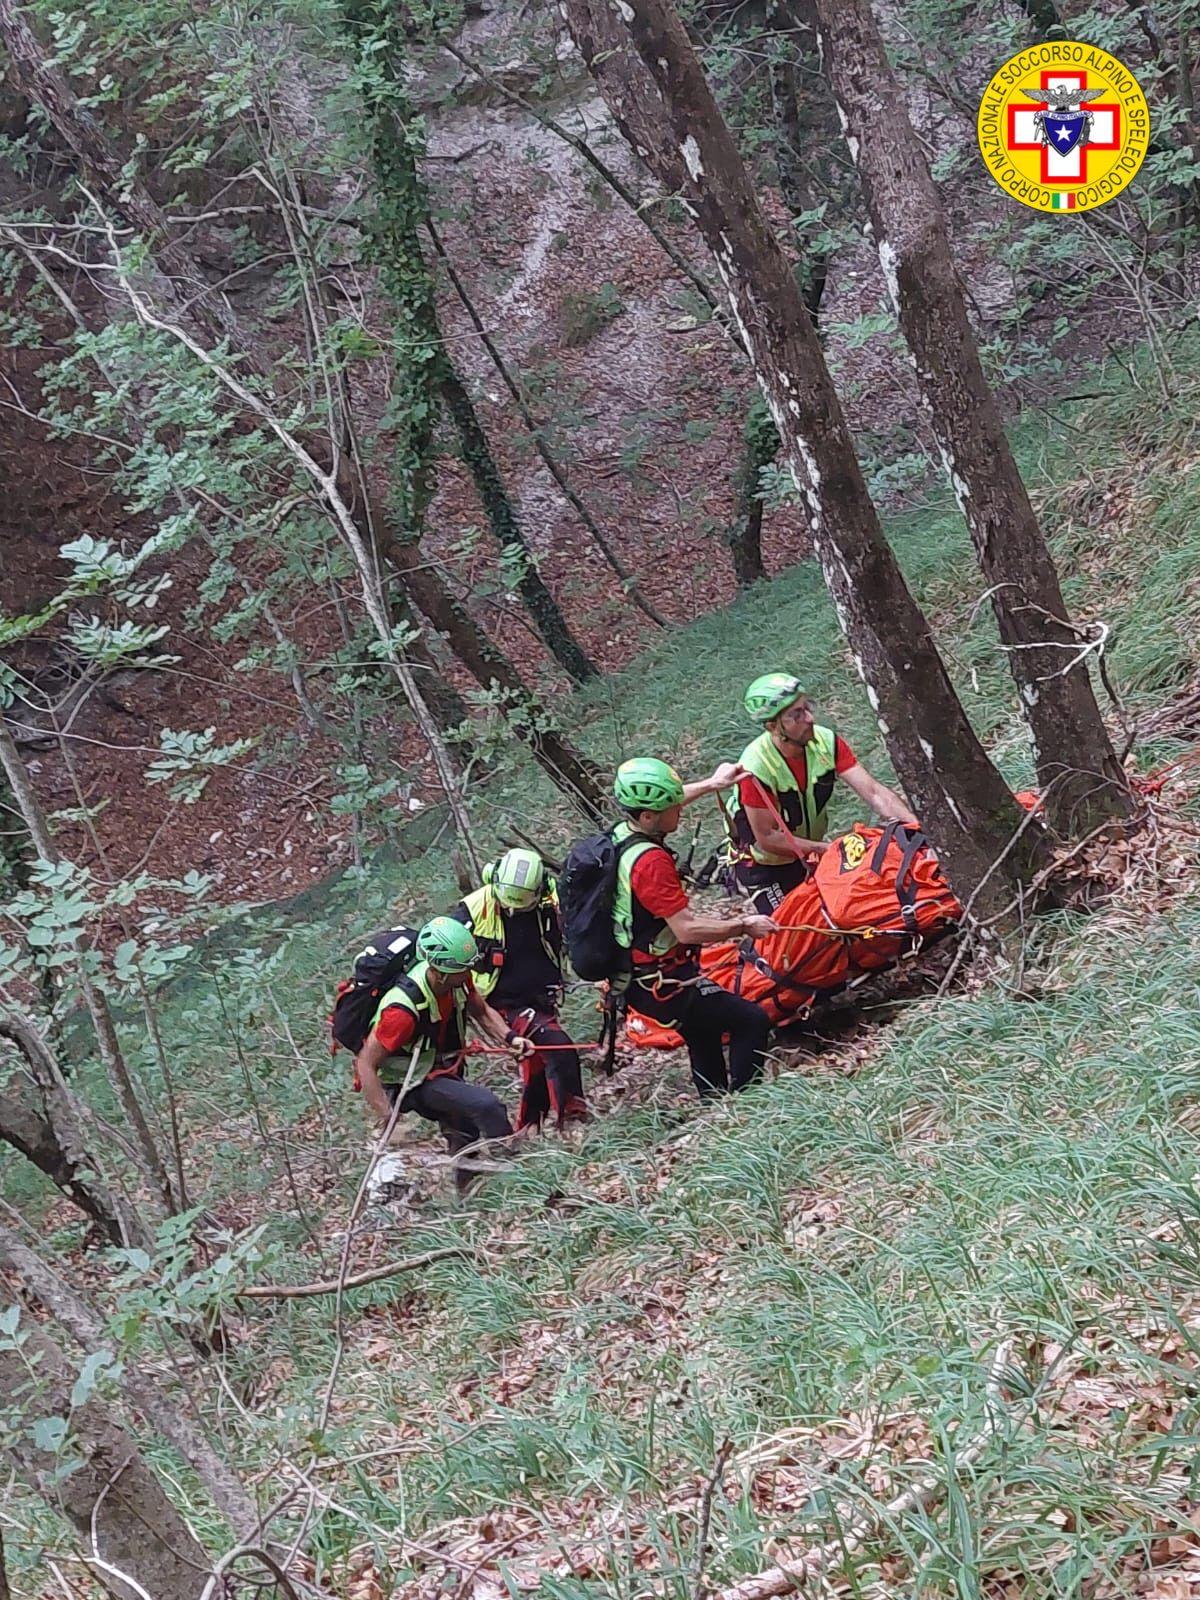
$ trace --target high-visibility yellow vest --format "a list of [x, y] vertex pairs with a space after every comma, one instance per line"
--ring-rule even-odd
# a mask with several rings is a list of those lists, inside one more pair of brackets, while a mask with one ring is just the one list
[[441, 1048], [436, 1045], [435, 1036], [441, 1013], [439, 999], [430, 986], [428, 962], [421, 961], [401, 977], [382, 997], [372, 1022], [372, 1031], [386, 1008], [399, 1005], [417, 1018], [417, 1033], [413, 1041], [398, 1055], [386, 1057], [379, 1067], [380, 1083], [390, 1084], [403, 1083], [408, 1075], [412, 1050], [419, 1045], [420, 1051], [410, 1080], [413, 1085], [421, 1082], [436, 1065], [461, 1052], [466, 1039], [466, 1006], [470, 991], [468, 987], [451, 990], [452, 1011]]
[[[836, 732], [831, 728], [815, 725], [812, 738], [805, 747], [806, 786], [801, 790], [791, 769], [767, 730], [749, 744], [740, 756], [740, 763], [773, 795], [784, 822], [800, 838], [823, 840], [827, 825], [827, 809], [836, 779]], [[777, 866], [789, 864], [795, 858], [765, 851], [756, 843], [738, 788], [726, 806], [727, 825], [736, 857], [749, 857], [759, 865]]]
[[[485, 998], [494, 990], [503, 969], [506, 939], [506, 918], [492, 885], [485, 884], [464, 897], [461, 903], [484, 960], [475, 976], [475, 990]], [[559, 908], [556, 881], [548, 876], [542, 899], [535, 908], [542, 945], [547, 954], [556, 965], [560, 964], [560, 956], [552, 941], [551, 932], [557, 922]]]

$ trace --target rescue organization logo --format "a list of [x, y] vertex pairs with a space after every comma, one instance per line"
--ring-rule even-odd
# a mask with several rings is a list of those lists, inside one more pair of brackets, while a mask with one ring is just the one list
[[1049, 41], [1025, 49], [1002, 64], [983, 94], [977, 124], [978, 145], [990, 175], [1004, 191], [1024, 205], [1047, 213], [1092, 210], [1114, 198], [1137, 174], [1149, 146], [1150, 120], [1146, 99], [1134, 75], [1106, 50], [1075, 41]]
[[860, 864], [866, 853], [866, 843], [859, 834], [851, 832], [838, 841], [838, 846], [840, 855], [839, 872], [851, 871]]

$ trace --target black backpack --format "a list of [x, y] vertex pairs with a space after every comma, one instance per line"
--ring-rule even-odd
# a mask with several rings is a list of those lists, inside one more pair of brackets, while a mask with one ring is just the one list
[[615, 979], [630, 970], [630, 952], [616, 941], [614, 914], [618, 862], [629, 846], [645, 841], [645, 836], [634, 832], [618, 844], [610, 831], [586, 837], [575, 844], [569, 852], [558, 885], [566, 947], [572, 967], [580, 978], [595, 982]]
[[[374, 933], [356, 959], [352, 979], [339, 984], [330, 1021], [333, 1053], [341, 1046], [355, 1054], [361, 1049], [369, 1034], [380, 999], [389, 988], [394, 987], [416, 960], [417, 930], [406, 926], [381, 929]], [[412, 985], [412, 997], [420, 999], [420, 992]]]

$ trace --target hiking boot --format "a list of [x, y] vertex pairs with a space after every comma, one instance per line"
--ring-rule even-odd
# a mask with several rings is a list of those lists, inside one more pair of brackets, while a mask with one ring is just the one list
[[595, 1115], [583, 1097], [572, 1096], [563, 1107], [558, 1118], [558, 1130], [561, 1134], [571, 1127], [581, 1127], [595, 1121]]
[[537, 1124], [527, 1124], [506, 1138], [491, 1141], [486, 1150], [486, 1158], [507, 1164], [515, 1159], [529, 1147], [529, 1143], [539, 1130]]

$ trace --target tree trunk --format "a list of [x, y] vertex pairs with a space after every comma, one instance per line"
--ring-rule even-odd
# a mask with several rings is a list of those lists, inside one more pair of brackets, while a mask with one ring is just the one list
[[512, 569], [511, 578], [547, 648], [574, 681], [582, 683], [597, 675], [540, 575], [471, 398], [450, 357], [440, 324], [433, 276], [425, 258], [421, 230], [430, 224], [430, 204], [418, 165], [424, 154], [423, 131], [409, 104], [404, 81], [405, 34], [402, 18], [368, 0], [341, 0], [345, 33], [368, 62], [359, 79], [359, 91], [368, 127], [375, 194], [368, 229], [369, 248], [391, 308], [396, 337], [392, 401], [395, 501], [406, 538], [419, 537], [431, 492], [435, 418], [443, 407], [458, 435], [462, 453], [490, 527]]
[[[781, 193], [793, 223], [803, 227], [799, 220], [818, 208], [805, 165], [805, 136], [801, 118], [803, 94], [790, 13], [776, 0], [770, 8], [770, 21], [777, 34], [777, 53], [772, 56], [769, 66], [771, 102], [775, 133], [774, 152]], [[809, 248], [802, 232], [795, 239], [801, 253], [797, 269], [803, 299], [817, 328], [829, 267], [829, 252]]]
[[[619, 23], [597, 4], [589, 7], [598, 40], [607, 41], [587, 59], [588, 68], [618, 128], [635, 154], [644, 162], [666, 193], [684, 195], [689, 178], [659, 92], [636, 53], [627, 48]], [[762, 503], [758, 493], [759, 473], [778, 455], [779, 441], [772, 419], [752, 403], [743, 426], [744, 451], [733, 474], [735, 505], [734, 516], [723, 532], [739, 590], [767, 577], [761, 551]], [[748, 356], [743, 331], [734, 320], [731, 331], [739, 350]]]
[[[98, 1049], [113, 1091], [128, 1121], [147, 1173], [168, 1211], [174, 1210], [175, 1200], [166, 1168], [144, 1112], [118, 1038], [106, 997], [95, 985], [86, 967], [86, 953], [81, 952], [75, 971], [93, 1024]], [[3, 717], [0, 713], [0, 763], [39, 857], [52, 866], [62, 860], [49, 830], [49, 825]]]
[[720, 273], [808, 513], [812, 542], [855, 662], [877, 716], [900, 782], [940, 852], [950, 880], [975, 916], [996, 927], [1013, 926], [1025, 883], [1046, 857], [1035, 830], [1021, 827], [1021, 813], [971, 728], [919, 609], [881, 532], [812, 323], [786, 259], [765, 220], [754, 189], [679, 19], [663, 0], [627, 0], [617, 13], [607, 0], [564, 0], [563, 11], [589, 68], [615, 47], [628, 57], [632, 44], [653, 79], [672, 140], [665, 149], [646, 147], [642, 152], [651, 165], [670, 172], [681, 158], [687, 168], [686, 200]]
[[[62, 75], [54, 67], [11, 0], [0, 0], [0, 29], [24, 89], [41, 103], [60, 135], [103, 186], [106, 201], [119, 211], [120, 190], [112, 186], [113, 172], [120, 173], [121, 162], [98, 123], [78, 103]], [[489, 642], [485, 653], [489, 661], [482, 671], [476, 669], [481, 653], [472, 647], [459, 657], [485, 689], [495, 680], [513, 691], [512, 702], [520, 707], [514, 730], [557, 786], [576, 800], [587, 817], [607, 811], [606, 800], [588, 763], [562, 734], [543, 726], [548, 719], [505, 655]], [[404, 547], [406, 560], [396, 570], [406, 577], [420, 560], [405, 546], [405, 535], [366, 502], [344, 457], [337, 484], [352, 511], [360, 539], [389, 556]], [[415, 582], [409, 592], [433, 627], [442, 627], [439, 617], [456, 611], [465, 618], [435, 570], [425, 567], [419, 591]], [[136, 185], [138, 225], [155, 238], [169, 238], [167, 220], [147, 191]], [[191, 314], [200, 301], [182, 297], [164, 273], [154, 278], [174, 311], [214, 338], [213, 328]], [[467, 618], [464, 628], [443, 630], [454, 652], [477, 632]], [[305, 439], [317, 464], [329, 470], [328, 440]], [[237, 353], [248, 362], [255, 342], [238, 326], [232, 336]], [[181, 278], [195, 286], [199, 273], [185, 260], [178, 263]], [[408, 620], [407, 606], [392, 607], [397, 621]], [[222, 322], [232, 314], [222, 301]], [[397, 330], [407, 339], [411, 331], [406, 327]]]
[[[265, 371], [257, 355], [257, 343], [224, 299], [210, 292], [190, 252], [173, 240], [168, 219], [144, 185], [128, 173], [116, 147], [88, 108], [81, 105], [63, 74], [55, 65], [12, 0], [0, 0], [0, 31], [20, 86], [40, 105], [65, 143], [75, 152], [84, 171], [100, 191], [106, 204], [143, 236], [149, 246], [140, 270], [155, 303], [182, 327], [196, 332], [210, 345], [227, 339], [243, 370]], [[354, 512], [359, 534], [372, 549], [378, 519], [360, 494], [353, 465], [344, 454], [339, 464], [338, 483]], [[322, 471], [333, 471], [332, 453], [326, 437], [305, 437], [304, 442]], [[409, 620], [402, 605], [397, 622]], [[457, 708], [445, 710], [443, 721]]]
[[[442, 733], [455, 729], [468, 720], [469, 710], [455, 688], [446, 680], [423, 637], [414, 639], [407, 649], [411, 661], [424, 674], [430, 708]], [[296, 647], [275, 616], [269, 604], [264, 604], [263, 615], [281, 648], [288, 652], [293, 689], [305, 720], [318, 733], [332, 734], [325, 717], [311, 701], [296, 655]], [[34, 250], [30, 250], [18, 234], [0, 228], [0, 235], [21, 251], [82, 334], [92, 332], [79, 307]], [[352, 438], [345, 440], [338, 481], [353, 507], [360, 500], [354, 453], [358, 442]], [[392, 609], [397, 623], [419, 632], [419, 621], [403, 591], [392, 596]], [[141, 437], [140, 419], [133, 398], [125, 409], [127, 423], [134, 437]], [[115, 392], [120, 385], [94, 353], [92, 358], [101, 377]], [[183, 492], [176, 490], [171, 497], [182, 512], [188, 508]], [[253, 588], [243, 576], [239, 582], [247, 596], [253, 596]], [[228, 514], [215, 498], [206, 494], [204, 498]], [[365, 760], [361, 743], [354, 748], [359, 760]]]
[[237, 320], [226, 299], [208, 286], [189, 251], [175, 241], [158, 204], [135, 173], [136, 162], [127, 164], [89, 107], [82, 105], [68, 81], [34, 33], [16, 0], [0, 0], [0, 30], [17, 84], [45, 112], [60, 136], [77, 157], [86, 178], [103, 193], [107, 204], [152, 247], [141, 270], [154, 285], [155, 293], [206, 333], [214, 343], [228, 337], [242, 349], [247, 364], [263, 370], [252, 346], [242, 346]]
[[1069, 621], [1056, 570], [1007, 439], [998, 405], [983, 371], [954, 260], [942, 202], [920, 149], [868, 0], [815, 0], [823, 60], [839, 107], [850, 153], [859, 172], [885, 281], [915, 364], [917, 378], [947, 470], [983, 572], [1025, 718], [1032, 733], [1038, 778], [1050, 822], [1064, 832], [1084, 831], [1107, 818], [1129, 816], [1133, 800], [1095, 699], [1080, 634]]
[[600, 675], [576, 639], [540, 573], [468, 391], [448, 355], [442, 355], [441, 395], [459, 438], [462, 456], [469, 470], [492, 531], [510, 565], [507, 569], [531, 616], [538, 633], [553, 657], [576, 683], [584, 683]]
[[[800, 219], [817, 207], [804, 164], [804, 138], [800, 115], [801, 89], [790, 18], [781, 14], [778, 4], [769, 5], [769, 21], [779, 35], [776, 53], [768, 66], [775, 139], [774, 152], [781, 194], [794, 224], [802, 228]], [[761, 548], [763, 505], [759, 487], [761, 472], [776, 462], [780, 447], [779, 435], [765, 403], [758, 397], [751, 405], [743, 429], [744, 451], [734, 477], [736, 501], [734, 517], [726, 533], [739, 589], [766, 577]], [[793, 239], [801, 253], [795, 269], [803, 298], [815, 328], [819, 327], [819, 312], [828, 277], [829, 253], [808, 248], [802, 231]]]
[[[152, 1232], [135, 1207], [121, 1192], [120, 1163], [127, 1160], [130, 1171], [138, 1171], [136, 1157], [121, 1134], [75, 1096], [46, 1042], [28, 1017], [11, 1010], [0, 1013], [0, 1035], [15, 1044], [26, 1062], [39, 1105], [5, 1126], [2, 1134], [59, 1184], [57, 1173], [70, 1182], [63, 1190], [111, 1234], [110, 1220], [116, 1227], [115, 1243], [146, 1248], [151, 1244]], [[37, 1135], [37, 1148], [56, 1164], [53, 1172], [22, 1143], [22, 1126], [27, 1136]], [[44, 1135], [26, 1120], [29, 1116], [45, 1124]], [[107, 1169], [107, 1176], [100, 1176], [100, 1169]]]
[[763, 503], [759, 488], [760, 473], [776, 460], [780, 445], [779, 435], [768, 410], [760, 395], [756, 394], [750, 403], [743, 429], [743, 454], [734, 475], [735, 505], [734, 517], [725, 532], [739, 590], [766, 578], [761, 545]]
[[101, 1228], [111, 1244], [121, 1247], [126, 1242], [118, 1215], [90, 1168], [75, 1161], [60, 1144], [48, 1119], [25, 1098], [0, 1090], [0, 1137], [41, 1170], [59, 1190]]
[[[215, 1450], [202, 1425], [190, 1416], [181, 1398], [167, 1393], [134, 1362], [125, 1365], [117, 1381], [130, 1408], [177, 1450], [209, 1492], [214, 1503], [239, 1538], [246, 1539], [259, 1532], [261, 1514], [235, 1472]], [[107, 1353], [116, 1359], [118, 1352], [99, 1316], [41, 1257], [26, 1246], [14, 1231], [0, 1223], [0, 1264], [15, 1274], [24, 1293], [36, 1300], [88, 1355]]]
[[369, 232], [383, 290], [389, 301], [398, 356], [394, 371], [393, 410], [395, 415], [392, 514], [379, 527], [380, 550], [401, 577], [418, 607], [485, 690], [501, 689], [513, 731], [558, 788], [592, 821], [610, 808], [595, 770], [564, 736], [548, 725], [548, 716], [506, 655], [481, 632], [420, 551], [419, 540], [428, 502], [433, 419], [440, 406], [444, 346], [441, 339], [432, 277], [423, 253], [420, 229], [428, 223], [429, 207], [416, 164], [421, 141], [405, 99], [402, 74], [403, 22], [392, 9], [383, 11], [360, 0], [343, 0], [343, 17], [349, 38], [369, 58], [361, 92], [369, 125], [377, 195]]
[[0, 885], [6, 876], [18, 890], [28, 889], [32, 881], [30, 869], [31, 861], [27, 841], [27, 834], [10, 788], [4, 777], [0, 774]]
[[[57, 1344], [24, 1316], [17, 1332], [18, 1349], [0, 1347], [0, 1407], [20, 1420], [4, 1448], [20, 1478], [76, 1529], [91, 1574], [115, 1600], [199, 1600], [212, 1564], [146, 1461], [139, 1446], [108, 1406], [95, 1397], [76, 1407], [71, 1402], [75, 1376]], [[70, 1419], [66, 1441], [56, 1449], [37, 1423], [48, 1418]]]
[[539, 456], [563, 495], [588, 531], [600, 552], [621, 582], [624, 594], [656, 625], [666, 627], [665, 620], [644, 595], [637, 581], [622, 561], [571, 484], [527, 402], [522, 389], [487, 329], [430, 216], [426, 221], [426, 228], [435, 251], [470, 321], [480, 343], [486, 351], [528, 430]]
[[121, 283], [142, 322], [178, 341], [273, 435], [324, 502], [355, 565], [363, 604], [389, 667], [394, 674], [430, 752], [439, 783], [465, 856], [479, 866], [464, 802], [465, 784], [414, 679], [412, 668], [394, 637], [394, 620], [389, 609], [378, 551], [369, 530], [362, 530], [349, 503], [340, 492], [338, 479], [309, 452], [304, 437], [293, 433], [264, 400], [181, 326], [160, 316], [124, 274]]
[[563, 735], [546, 725], [546, 714], [509, 659], [476, 624], [431, 567], [424, 562], [416, 540], [403, 540], [395, 530], [387, 529], [381, 551], [401, 577], [414, 600], [434, 628], [444, 635], [451, 649], [485, 690], [502, 692], [502, 709], [509, 718], [515, 737], [526, 745], [553, 783], [564, 793], [589, 821], [601, 821], [611, 808], [599, 771]]

